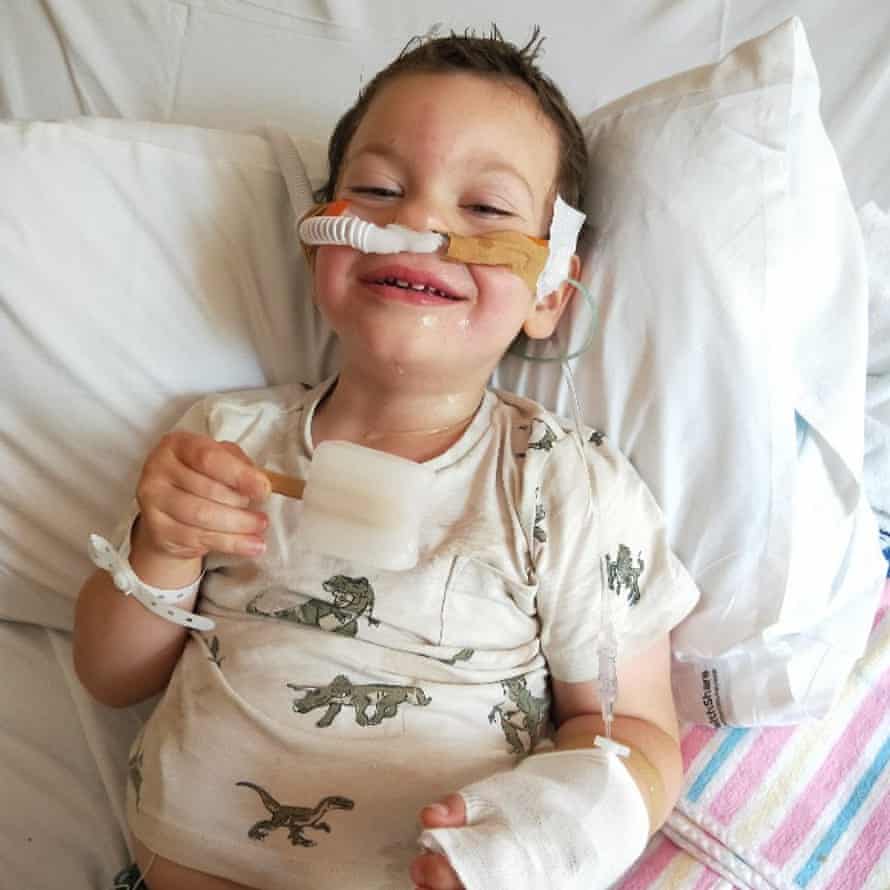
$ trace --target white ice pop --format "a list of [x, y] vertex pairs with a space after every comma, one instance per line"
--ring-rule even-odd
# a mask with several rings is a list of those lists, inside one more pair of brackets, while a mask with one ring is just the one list
[[315, 551], [394, 571], [412, 568], [418, 560], [419, 533], [428, 491], [434, 479], [434, 472], [425, 466], [403, 458], [348, 442], [326, 441], [316, 446], [306, 482], [265, 470], [274, 491], [293, 497], [303, 497], [303, 509], [298, 530], [301, 542]]

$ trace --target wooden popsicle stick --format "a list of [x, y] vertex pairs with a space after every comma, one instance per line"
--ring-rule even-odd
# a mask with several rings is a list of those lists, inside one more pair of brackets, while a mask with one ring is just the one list
[[300, 479], [275, 472], [264, 468], [263, 472], [269, 480], [272, 492], [280, 494], [292, 498], [301, 499], [305, 486], [305, 481]]

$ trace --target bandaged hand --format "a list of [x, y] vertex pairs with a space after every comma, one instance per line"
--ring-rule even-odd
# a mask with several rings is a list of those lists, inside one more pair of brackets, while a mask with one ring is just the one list
[[[444, 854], [424, 850], [415, 857], [410, 870], [410, 876], [416, 890], [465, 890], [462, 882]], [[438, 801], [423, 808], [419, 814], [419, 822], [423, 829], [450, 828], [462, 828], [466, 823], [466, 808], [464, 800], [460, 794], [452, 793]]]
[[552, 752], [529, 756], [510, 772], [498, 774], [460, 790], [466, 809], [465, 827], [426, 828], [420, 835], [421, 846], [444, 856], [460, 883], [438, 885], [469, 890], [597, 890], [608, 887], [636, 860], [648, 841], [649, 817], [642, 795], [619, 757], [596, 748]]

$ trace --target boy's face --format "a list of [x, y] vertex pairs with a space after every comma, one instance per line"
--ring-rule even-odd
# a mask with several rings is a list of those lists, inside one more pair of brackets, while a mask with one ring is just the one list
[[[337, 198], [348, 199], [353, 213], [381, 225], [397, 223], [410, 228], [473, 235], [507, 229], [546, 238], [555, 191], [560, 146], [554, 129], [525, 88], [468, 74], [414, 74], [397, 77], [373, 99], [348, 148], [337, 184]], [[538, 303], [523, 281], [504, 267], [450, 263], [437, 254], [366, 255], [347, 247], [322, 247], [315, 262], [315, 300], [340, 338], [345, 361], [386, 362], [401, 374], [411, 370], [486, 378], [522, 327], [532, 336], [549, 336], [561, 310]]]

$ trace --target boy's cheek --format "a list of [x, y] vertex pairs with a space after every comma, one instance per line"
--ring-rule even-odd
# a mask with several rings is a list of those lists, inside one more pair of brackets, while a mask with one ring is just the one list
[[485, 308], [504, 314], [524, 317], [534, 304], [534, 296], [521, 278], [505, 267], [477, 264], [468, 266], [478, 293], [483, 296], [487, 305]]
[[322, 246], [317, 249], [312, 267], [313, 279], [312, 300], [322, 310], [330, 298], [344, 289], [348, 264], [356, 252], [350, 248], [339, 246]]

